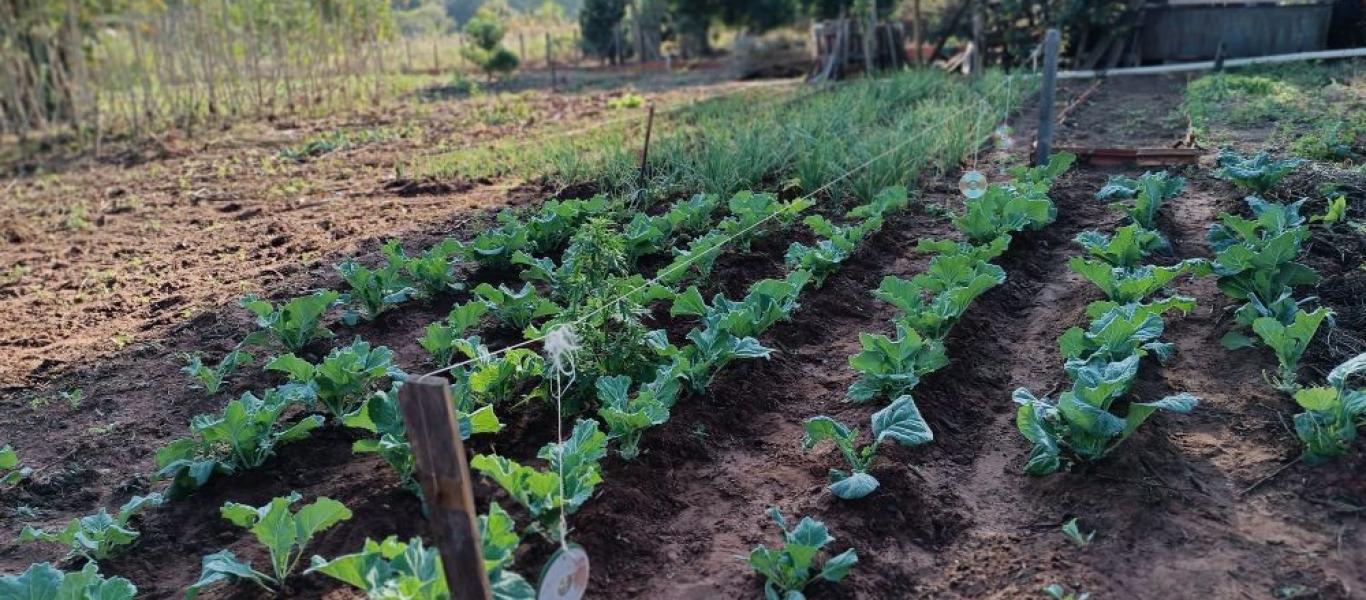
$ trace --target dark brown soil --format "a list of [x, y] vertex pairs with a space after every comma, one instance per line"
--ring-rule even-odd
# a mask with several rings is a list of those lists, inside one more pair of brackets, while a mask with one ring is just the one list
[[[1044, 230], [1019, 235], [1001, 261], [1009, 281], [980, 298], [946, 342], [952, 365], [928, 377], [914, 393], [937, 438], [922, 448], [887, 450], [873, 471], [883, 486], [866, 500], [839, 502], [825, 490], [826, 470], [840, 461], [831, 449], [801, 452], [802, 421], [824, 413], [863, 427], [876, 407], [843, 403], [859, 332], [890, 332], [892, 311], [869, 294], [884, 274], [914, 275], [928, 262], [911, 249], [920, 238], [953, 236], [947, 221], [920, 207], [896, 218], [821, 289], [808, 292], [792, 321], [775, 326], [761, 341], [778, 350], [773, 359], [740, 364], [723, 373], [704, 396], [683, 398], [669, 423], [650, 432], [636, 461], [608, 458], [600, 494], [571, 519], [573, 541], [585, 546], [594, 562], [590, 598], [761, 598], [761, 584], [740, 558], [758, 543], [775, 544], [776, 531], [763, 512], [770, 506], [825, 521], [837, 539], [834, 548], [857, 547], [861, 560], [845, 583], [810, 587], [813, 598], [1027, 598], [1054, 582], [1104, 598], [1357, 598], [1366, 587], [1366, 533], [1360, 521], [1366, 501], [1366, 449], [1315, 469], [1294, 463], [1299, 446], [1287, 423], [1297, 407], [1262, 379], [1275, 363], [1266, 350], [1225, 351], [1218, 343], [1232, 305], [1209, 280], [1183, 281], [1177, 288], [1200, 302], [1194, 314], [1169, 318], [1165, 338], [1178, 348], [1168, 364], [1144, 363], [1134, 395], [1143, 400], [1185, 390], [1202, 398], [1192, 416], [1157, 415], [1108, 459], [1078, 472], [1034, 479], [1020, 473], [1029, 447], [1015, 428], [1011, 391], [1022, 386], [1041, 394], [1055, 391], [1065, 382], [1055, 340], [1068, 327], [1085, 324], [1084, 307], [1100, 293], [1066, 268], [1078, 231], [1112, 228], [1122, 220], [1092, 195], [1114, 171], [1081, 165], [1054, 187], [1060, 218]], [[33, 481], [0, 497], [4, 530], [14, 532], [25, 522], [53, 525], [146, 489], [153, 450], [183, 432], [188, 417], [219, 405], [187, 387], [174, 352], [201, 348], [215, 357], [237, 341], [249, 325], [224, 286], [195, 293], [226, 296], [189, 321], [172, 310], [136, 344], [32, 392], [6, 392], [0, 424], [36, 472]], [[135, 581], [149, 598], [173, 598], [197, 576], [200, 556], [225, 547], [259, 560], [259, 550], [217, 514], [224, 500], [259, 504], [291, 490], [341, 499], [357, 516], [328, 532], [308, 552], [331, 556], [356, 549], [364, 538], [420, 532], [417, 500], [399, 490], [386, 464], [350, 453], [350, 434], [330, 430], [283, 449], [264, 469], [216, 482], [193, 497], [149, 512], [137, 525], [145, 534], [134, 548], [101, 566]], [[1166, 119], [1180, 101], [1180, 79], [1109, 80], [1060, 129], [1060, 144], [1166, 145], [1185, 130]], [[372, 256], [379, 232], [346, 223], [378, 212], [349, 199], [314, 216], [346, 230], [306, 268], [280, 273], [298, 254], [282, 254], [271, 279], [254, 272], [238, 274], [278, 296], [336, 282], [327, 264], [342, 247]], [[1164, 209], [1161, 224], [1175, 250], [1169, 260], [1208, 255], [1203, 232], [1220, 211], [1242, 209], [1234, 188], [1191, 168], [1187, 190]], [[480, 222], [456, 196], [419, 196], [424, 212], [393, 198], [383, 199], [411, 245], [472, 232]], [[415, 338], [447, 307], [411, 305], [372, 324], [342, 331], [394, 348], [403, 367], [419, 367], [423, 358]], [[1354, 260], [1313, 259], [1326, 279], [1318, 294], [1341, 315], [1338, 334], [1362, 338], [1358, 244]], [[775, 239], [721, 262], [715, 286], [735, 294], [753, 279], [777, 274], [786, 240]], [[514, 416], [497, 442], [476, 441], [473, 449], [528, 453], [553, 437], [553, 412], [534, 407]], [[36, 560], [57, 558], [51, 547], [0, 544], [0, 571], [13, 572]], [[290, 597], [355, 597], [319, 577], [297, 577], [288, 591]], [[926, 204], [956, 206], [955, 174], [926, 180], [921, 196]], [[550, 548], [542, 540], [527, 538], [516, 569], [533, 576]], [[6, 338], [61, 337], [63, 326], [34, 318]], [[1097, 538], [1085, 549], [1075, 549], [1058, 528], [1073, 516]], [[82, 387], [84, 403], [31, 406], [28, 399]], [[275, 383], [266, 376], [236, 376], [227, 395]], [[475, 497], [513, 506], [481, 480]], [[214, 596], [257, 597], [245, 588], [221, 588]], [[1342, 357], [1330, 348], [1305, 376]], [[415, 212], [434, 213], [422, 224], [400, 218]], [[1064, 88], [1060, 103], [1076, 97], [1082, 86]], [[19, 516], [17, 506], [35, 507], [38, 517]], [[1112, 123], [1139, 122], [1130, 135]], [[514, 201], [537, 199], [534, 189]]]

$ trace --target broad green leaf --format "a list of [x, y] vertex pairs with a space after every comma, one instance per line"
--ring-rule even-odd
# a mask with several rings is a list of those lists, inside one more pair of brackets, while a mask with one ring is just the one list
[[875, 443], [879, 443], [886, 439], [891, 439], [904, 446], [915, 446], [933, 441], [933, 435], [927, 423], [921, 415], [911, 395], [903, 395], [872, 416], [872, 426]]
[[841, 471], [832, 469], [830, 473], [830, 483], [829, 488], [836, 497], [846, 500], [851, 500], [865, 497], [877, 489], [879, 482], [872, 476], [866, 473], [856, 472], [847, 475]]

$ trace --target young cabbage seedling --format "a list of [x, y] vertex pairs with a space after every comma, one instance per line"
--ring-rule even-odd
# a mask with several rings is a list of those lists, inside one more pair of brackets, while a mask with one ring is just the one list
[[391, 240], [381, 249], [391, 269], [395, 271], [401, 269], [420, 289], [426, 297], [431, 298], [464, 288], [457, 278], [456, 267], [461, 246], [457, 240], [448, 239], [431, 247], [421, 255], [410, 257], [405, 254], [398, 240]]
[[[380, 543], [366, 538], [362, 551], [328, 560], [316, 555], [312, 559], [310, 568], [305, 573], [321, 573], [366, 592], [370, 598], [391, 598], [393, 593], [400, 590], [405, 600], [444, 600], [450, 596], [438, 551], [425, 547], [421, 539], [416, 537], [405, 543], [391, 536]], [[511, 516], [493, 501], [488, 514], [479, 517], [484, 567], [493, 588], [494, 598], [501, 600], [530, 600], [536, 593], [524, 578], [510, 570], [520, 539]]]
[[1203, 263], [1196, 259], [1186, 260], [1171, 266], [1140, 265], [1135, 267], [1114, 267], [1103, 261], [1074, 257], [1068, 261], [1069, 268], [1098, 287], [1105, 295], [1108, 300], [1122, 304], [1141, 302], [1162, 289], [1169, 283], [1181, 275], [1197, 270]]
[[0, 576], [0, 598], [7, 600], [133, 600], [138, 590], [129, 580], [119, 577], [106, 578], [99, 574], [99, 565], [93, 561], [88, 563], [79, 571], [64, 572], [47, 562], [31, 564], [22, 574]]
[[[361, 439], [353, 443], [352, 450], [356, 454], [373, 453], [378, 455], [395, 469], [403, 486], [421, 499], [423, 493], [415, 478], [415, 461], [403, 422], [398, 402], [398, 391], [403, 382], [394, 382], [390, 389], [372, 394], [360, 408], [343, 419], [343, 425], [372, 433], [378, 437]], [[502, 425], [490, 404], [475, 409], [470, 394], [452, 386], [455, 414], [462, 441], [468, 440], [472, 435], [502, 431]]]
[[0, 489], [15, 486], [28, 477], [32, 471], [29, 467], [21, 467], [20, 459], [13, 447], [8, 444], [0, 448]]
[[[539, 450], [538, 457], [548, 463], [546, 470], [539, 470], [498, 455], [477, 454], [470, 462], [470, 468], [490, 478], [527, 510], [536, 521], [533, 528], [549, 540], [559, 542], [561, 533], [559, 526], [560, 514], [571, 515], [590, 498], [597, 484], [601, 483], [600, 461], [606, 454], [607, 435], [599, 431], [597, 421], [589, 419], [577, 422], [570, 437], [563, 444], [548, 443]], [[563, 473], [563, 486], [560, 478]]]
[[276, 357], [267, 364], [266, 370], [285, 372], [292, 384], [298, 386], [304, 397], [316, 400], [337, 420], [352, 412], [369, 394], [386, 385], [392, 379], [401, 379], [403, 374], [393, 363], [393, 352], [384, 346], [373, 348], [362, 339], [356, 338], [350, 346], [335, 348], [318, 364], [314, 365], [292, 354]]
[[309, 342], [319, 339], [330, 339], [334, 334], [320, 323], [326, 311], [336, 304], [340, 296], [338, 292], [326, 290], [307, 296], [297, 297], [278, 307], [253, 295], [247, 295], [240, 304], [254, 315], [260, 330], [251, 334], [242, 342], [242, 346], [263, 344], [269, 340], [274, 340], [287, 351], [296, 353], [302, 352]]
[[173, 498], [186, 495], [203, 486], [215, 474], [232, 474], [260, 466], [272, 455], [276, 446], [305, 438], [324, 423], [323, 416], [313, 415], [285, 427], [279, 421], [283, 411], [302, 400], [295, 393], [282, 388], [272, 388], [265, 393], [265, 400], [249, 392], [243, 394], [240, 399], [229, 402], [220, 415], [198, 415], [190, 421], [190, 437], [178, 439], [158, 450], [155, 455], [156, 477], [160, 479], [172, 479], [167, 494]]
[[880, 396], [895, 398], [910, 392], [919, 382], [921, 377], [948, 364], [943, 343], [937, 340], [924, 338], [915, 331], [898, 324], [897, 338], [893, 339], [883, 335], [863, 333], [859, 335], [862, 352], [849, 358], [849, 365], [863, 376], [848, 389], [847, 398], [854, 402], [864, 402]]
[[354, 325], [360, 320], [371, 321], [384, 312], [406, 301], [414, 295], [415, 291], [403, 277], [401, 271], [401, 265], [390, 261], [385, 266], [374, 269], [367, 268], [350, 258], [335, 266], [350, 290], [342, 297], [342, 302], [350, 307], [342, 319], [349, 325]]
[[1091, 257], [1101, 260], [1113, 267], [1133, 268], [1139, 266], [1150, 252], [1161, 249], [1166, 243], [1157, 232], [1146, 229], [1136, 224], [1131, 224], [1117, 229], [1112, 237], [1094, 230], [1087, 230], [1076, 236], [1075, 241], [1082, 246]]
[[670, 408], [679, 394], [678, 379], [666, 373], [655, 381], [641, 387], [633, 397], [629, 395], [631, 380], [629, 376], [600, 377], [596, 382], [597, 394], [601, 406], [598, 413], [608, 427], [608, 433], [614, 439], [620, 440], [619, 454], [628, 461], [638, 457], [640, 439], [645, 429], [662, 424], [668, 420]]
[[1113, 179], [1106, 187], [1102, 189], [1102, 193], [1115, 190], [1119, 183], [1133, 182], [1134, 187], [1122, 193], [1114, 193], [1113, 197], [1131, 198], [1134, 202], [1130, 205], [1118, 200], [1111, 205], [1124, 211], [1132, 223], [1148, 230], [1155, 230], [1158, 210], [1164, 202], [1180, 193], [1185, 184], [1185, 179], [1178, 176], [1171, 176], [1163, 171], [1158, 173], [1146, 172], [1136, 180], [1118, 181]]
[[871, 417], [873, 442], [861, 448], [855, 448], [859, 432], [828, 416], [813, 417], [805, 422], [805, 435], [802, 442], [803, 451], [809, 451], [825, 440], [831, 441], [844, 457], [850, 472], [832, 468], [829, 473], [831, 492], [839, 498], [847, 500], [862, 498], [877, 489], [879, 483], [868, 471], [876, 456], [878, 446], [885, 440], [891, 440], [903, 446], [912, 447], [933, 441], [933, 435], [910, 395], [903, 395]]
[[1110, 413], [1111, 404], [1128, 390], [1137, 372], [1139, 356], [1134, 353], [1120, 362], [1107, 362], [1100, 359], [1076, 366], [1068, 373], [1074, 380], [1072, 388], [1062, 393], [1056, 400], [1036, 397], [1025, 388], [1017, 388], [1012, 398], [1018, 405], [1017, 428], [1034, 445], [1024, 471], [1031, 475], [1046, 475], [1062, 468], [1064, 451], [1075, 461], [1095, 461], [1106, 455], [1131, 435], [1154, 411], [1163, 410], [1183, 414], [1190, 412], [1199, 402], [1195, 396], [1184, 393], [1168, 396], [1153, 402], [1130, 402], [1125, 418]]
[[58, 544], [67, 548], [66, 560], [79, 556], [93, 562], [107, 558], [117, 549], [133, 543], [140, 533], [127, 527], [131, 517], [147, 507], [160, 505], [163, 501], [162, 494], [152, 493], [146, 496], [134, 496], [117, 511], [116, 515], [111, 515], [102, 506], [96, 514], [71, 520], [63, 530], [51, 532], [29, 526], [23, 529], [18, 538], [20, 542], [40, 541]]
[[249, 563], [239, 560], [233, 552], [225, 549], [203, 558], [200, 578], [186, 590], [186, 600], [193, 600], [205, 587], [221, 582], [233, 580], [249, 581], [270, 592], [277, 592], [303, 556], [303, 549], [316, 534], [352, 517], [351, 511], [338, 501], [323, 496], [296, 511], [291, 510], [292, 505], [302, 498], [296, 491], [285, 497], [277, 497], [259, 508], [229, 501], [220, 508], [222, 516], [235, 525], [248, 530], [268, 550], [270, 561], [270, 573], [259, 571]]
[[782, 532], [782, 546], [776, 549], [761, 545], [753, 549], [748, 556], [748, 563], [754, 571], [765, 579], [764, 590], [766, 600], [804, 600], [804, 588], [817, 579], [832, 582], [841, 581], [858, 561], [857, 552], [851, 548], [837, 555], [831, 556], [821, 562], [818, 557], [823, 548], [835, 541], [825, 525], [808, 517], [803, 517], [793, 529], [789, 529], [786, 521], [777, 507], [772, 507], [767, 512]]
[[1280, 370], [1273, 384], [1280, 391], [1293, 392], [1297, 387], [1299, 361], [1324, 320], [1329, 319], [1331, 324], [1331, 311], [1325, 308], [1320, 308], [1312, 312], [1297, 311], [1292, 322], [1286, 325], [1271, 317], [1259, 317], [1253, 323], [1253, 331], [1265, 345], [1272, 349], [1278, 360]]
[[1240, 188], [1249, 190], [1263, 196], [1306, 161], [1300, 158], [1274, 160], [1265, 152], [1261, 152], [1249, 158], [1240, 155], [1229, 147], [1220, 151], [1217, 160], [1218, 168], [1212, 173], [1215, 177], [1230, 181]]
[[520, 331], [531, 325], [534, 320], [561, 312], [562, 308], [548, 299], [541, 297], [529, 283], [524, 284], [520, 291], [514, 291], [501, 284], [496, 288], [486, 283], [482, 283], [473, 290], [496, 318], [506, 324]]
[[1073, 592], [1059, 584], [1054, 583], [1044, 587], [1042, 591], [1054, 600], [1089, 600], [1091, 593], [1083, 592]]
[[1061, 531], [1078, 549], [1084, 548], [1091, 543], [1095, 536], [1095, 531], [1084, 533], [1079, 529], [1078, 518], [1074, 517], [1063, 524]]
[[184, 354], [187, 364], [181, 371], [197, 380], [206, 393], [211, 396], [217, 394], [227, 376], [241, 366], [249, 364], [254, 360], [254, 356], [238, 346], [223, 357], [218, 364], [211, 367], [202, 362], [202, 353]]
[[1303, 388], [1295, 392], [1295, 401], [1306, 411], [1295, 415], [1294, 420], [1297, 435], [1305, 445], [1303, 460], [1310, 464], [1317, 464], [1346, 453], [1356, 437], [1358, 428], [1366, 421], [1366, 390], [1349, 388], [1346, 383], [1351, 376], [1366, 370], [1366, 352], [1351, 358], [1332, 370], [1327, 377], [1327, 386]]

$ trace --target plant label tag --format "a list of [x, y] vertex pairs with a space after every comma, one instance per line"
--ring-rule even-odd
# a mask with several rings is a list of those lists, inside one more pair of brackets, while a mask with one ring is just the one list
[[537, 600], [580, 600], [586, 594], [589, 578], [589, 559], [585, 550], [577, 544], [571, 544], [566, 548], [555, 551], [542, 570], [537, 593]]

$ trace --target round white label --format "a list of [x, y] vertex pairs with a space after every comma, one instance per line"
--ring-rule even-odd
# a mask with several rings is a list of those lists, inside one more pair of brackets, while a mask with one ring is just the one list
[[537, 600], [580, 600], [586, 594], [589, 578], [589, 557], [581, 546], [571, 544], [566, 547], [556, 551], [550, 558], [542, 570], [537, 593]]

